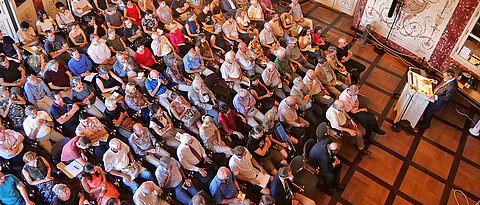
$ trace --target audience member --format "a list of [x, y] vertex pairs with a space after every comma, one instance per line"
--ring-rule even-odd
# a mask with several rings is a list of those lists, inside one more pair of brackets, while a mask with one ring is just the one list
[[42, 148], [48, 152], [50, 152], [52, 148], [52, 145], [51, 141], [58, 142], [65, 138], [64, 136], [51, 127], [55, 126], [54, 125], [53, 121], [46, 111], [41, 111], [32, 105], [29, 105], [25, 110], [25, 115], [27, 116], [23, 122], [23, 127], [25, 134], [29, 139], [36, 140]]
[[179, 162], [171, 157], [162, 157], [159, 162], [159, 166], [156, 168], [155, 175], [157, 179], [160, 186], [167, 189], [174, 189], [174, 196], [177, 200], [183, 204], [188, 204], [192, 199], [192, 197], [196, 195], [199, 191], [195, 186], [192, 180], [187, 178], [187, 176], [184, 172]]

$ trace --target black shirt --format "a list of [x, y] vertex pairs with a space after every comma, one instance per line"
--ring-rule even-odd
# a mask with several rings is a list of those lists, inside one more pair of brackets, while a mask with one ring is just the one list
[[130, 28], [125, 27], [124, 30], [124, 38], [128, 39], [129, 38], [135, 35], [136, 33], [139, 29], [138, 25], [132, 23], [132, 27]]
[[113, 121], [114, 120], [118, 120], [122, 112], [124, 112], [124, 111], [121, 107], [117, 106], [114, 111], [110, 111], [107, 109], [106, 108], [103, 114], [104, 115], [104, 119], [107, 123], [108, 126], [114, 126]]
[[[90, 41], [89, 38], [90, 35], [94, 33], [94, 26], [92, 26], [88, 24], [87, 25], [86, 29], [85, 27], [85, 32], [88, 40]], [[100, 38], [104, 36], [106, 33], [106, 32], [98, 23], [99, 22], [95, 22], [95, 24], [97, 24], [97, 34]]]
[[338, 60], [341, 60], [342, 58], [343, 57], [348, 56], [348, 50], [349, 50], [348, 46], [345, 46], [343, 49], [339, 47], [337, 47], [337, 53], [336, 55]]
[[212, 12], [210, 11], [206, 12], [208, 13], [206, 14], [202, 11], [198, 14], [197, 18], [197, 22], [200, 22], [200, 24], [202, 27], [204, 22], [207, 25], [213, 25], [212, 16]]
[[0, 78], [3, 78], [3, 81], [7, 83], [12, 83], [20, 79], [21, 79], [21, 73], [19, 69], [18, 69], [20, 66], [21, 65], [17, 63], [12, 61], [9, 61], [9, 67], [7, 68], [0, 66]]
[[172, 16], [176, 18], [179, 18], [181, 14], [185, 13], [186, 11], [182, 13], [177, 12], [176, 8], [182, 8], [186, 2], [186, 0], [173, 0], [172, 3], [171, 7], [172, 11]]
[[45, 41], [45, 49], [47, 52], [49, 54], [55, 51], [62, 49], [63, 45], [66, 44], [66, 40], [61, 36], [59, 35], [55, 35], [55, 38], [53, 42], [48, 40]]
[[17, 54], [15, 49], [13, 45], [15, 43], [13, 39], [12, 38], [8, 36], [4, 36], [3, 38], [3, 42], [0, 42], [0, 53], [4, 53], [7, 56], [12, 57]]
[[[72, 109], [73, 105], [73, 101], [69, 98], [67, 97], [63, 97], [63, 106], [58, 105], [55, 103], [52, 104], [50, 108], [50, 113], [55, 121], [63, 115]], [[79, 111], [77, 111], [72, 118], [71, 118], [66, 122], [64, 123], [64, 127], [67, 127], [74, 126], [75, 129], [79, 122]]]
[[256, 139], [252, 136], [249, 136], [249, 138], [247, 142], [247, 148], [255, 159], [258, 159], [268, 155], [268, 150], [264, 156], [261, 156], [254, 152], [258, 149], [263, 149], [266, 143], [266, 136], [264, 135], [258, 139]]

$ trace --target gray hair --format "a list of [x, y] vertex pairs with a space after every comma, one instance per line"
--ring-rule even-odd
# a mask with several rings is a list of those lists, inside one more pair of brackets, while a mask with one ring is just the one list
[[333, 108], [337, 110], [342, 110], [344, 107], [344, 103], [340, 100], [335, 100], [333, 104], [332, 105]]
[[224, 166], [223, 166], [219, 168], [217, 172], [217, 178], [221, 180], [227, 179], [228, 177], [229, 171], [230, 173], [229, 169]]
[[81, 83], [81, 77], [77, 76], [73, 76], [70, 81], [70, 85], [71, 87], [75, 87], [79, 84]]
[[56, 185], [52, 188], [53, 192], [57, 195], [63, 195], [69, 188], [64, 184], [58, 184]]
[[351, 85], [347, 88], [349, 92], [354, 93], [355, 93], [360, 90], [359, 89], [358, 85], [354, 84]]
[[164, 168], [166, 168], [172, 164], [172, 160], [171, 157], [167, 156], [163, 156], [165, 157], [160, 158], [159, 163], [160, 166]]
[[295, 85], [299, 85], [303, 84], [303, 81], [301, 77], [299, 77], [301, 76], [297, 77], [293, 80], [293, 84]]
[[117, 102], [115, 98], [111, 97], [107, 98], [106, 98], [105, 102], [105, 106], [107, 107], [111, 107], [115, 105]]
[[278, 57], [284, 56], [285, 54], [285, 50], [283, 49], [278, 49], [275, 51], [275, 55]]
[[33, 81], [33, 80], [37, 79], [39, 81], [38, 77], [34, 75], [31, 75], [27, 77], [27, 81], [28, 83], [32, 83]]
[[54, 59], [52, 60], [50, 60], [45, 67], [46, 70], [52, 70], [52, 69], [55, 65], [56, 62], [58, 62]]
[[25, 113], [27, 116], [31, 116], [34, 112], [35, 110], [39, 110], [33, 105], [30, 105], [25, 108]]

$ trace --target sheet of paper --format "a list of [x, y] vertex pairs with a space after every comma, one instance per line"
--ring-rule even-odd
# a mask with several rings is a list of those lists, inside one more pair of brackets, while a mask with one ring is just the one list
[[71, 175], [75, 177], [81, 173], [83, 169], [83, 166], [78, 162], [74, 160], [70, 164], [65, 167], [65, 170], [71, 174]]
[[89, 82], [92, 82], [93, 78], [95, 77], [96, 73], [93, 73], [89, 75], [84, 77], [85, 80]]
[[269, 181], [270, 177], [270, 175], [267, 175], [260, 172], [257, 176], [256, 181], [257, 179], [260, 183], [260, 185], [259, 186], [263, 188], [265, 188], [267, 185]]
[[34, 51], [38, 50], [41, 48], [37, 46], [31, 46], [31, 49]]

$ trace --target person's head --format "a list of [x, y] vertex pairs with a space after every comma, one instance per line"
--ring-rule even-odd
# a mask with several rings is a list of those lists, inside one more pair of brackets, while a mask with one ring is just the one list
[[191, 22], [195, 21], [196, 17], [196, 15], [192, 13], [189, 12], [187, 15], [188, 22], [189, 21], [193, 21]]
[[276, 107], [274, 107], [265, 113], [265, 114], [264, 118], [262, 122], [262, 127], [265, 131], [270, 130], [275, 126], [275, 122], [277, 121], [279, 117], [278, 112]]
[[283, 59], [285, 56], [285, 50], [283, 49], [279, 49], [275, 51], [276, 58], [277, 57]]
[[323, 31], [322, 27], [318, 25], [318, 27], [317, 25], [314, 29], [314, 33], [317, 34], [321, 34], [322, 30]]
[[62, 95], [58, 92], [55, 92], [53, 95], [54, 99], [53, 99], [55, 104], [62, 106], [63, 106], [63, 102], [64, 103]]
[[111, 97], [107, 98], [106, 97], [105, 103], [105, 107], [110, 111], [111, 111], [115, 110], [117, 106], [116, 103], [117, 103], [115, 98]]
[[160, 0], [162, 1], [158, 1], [160, 9], [161, 8], [165, 8], [167, 5], [165, 0]]
[[207, 40], [206, 36], [202, 33], [200, 33], [199, 35], [198, 33], [197, 40], [196, 38], [197, 43], [203, 44], [203, 43], [207, 42]]
[[270, 61], [267, 63], [267, 64], [266, 68], [270, 71], [275, 71], [276, 69], [274, 62]]
[[24, 21], [23, 20], [20, 24], [21, 31], [22, 30], [27, 30], [30, 26], [28, 22]]
[[249, 96], [249, 91], [245, 89], [240, 89], [238, 93], [239, 97], [243, 99], [244, 99]]
[[249, 135], [251, 135], [253, 138], [258, 139], [263, 136], [263, 128], [259, 125], [258, 125], [254, 127], [250, 130]]
[[258, 5], [258, 0], [250, 0], [250, 4], [254, 6], [258, 6], [259, 4]]
[[79, 120], [80, 124], [82, 124], [87, 123], [90, 116], [89, 114], [85, 112], [81, 112], [79, 115]]
[[95, 167], [96, 166], [88, 162], [84, 165], [83, 170], [82, 176], [91, 179], [91, 176], [96, 173]]
[[117, 198], [111, 198], [109, 199], [108, 199], [105, 205], [120, 205], [121, 203], [121, 201]]
[[325, 66], [326, 66], [327, 62], [325, 58], [323, 57], [319, 57], [318, 60], [318, 64]]
[[193, 81], [192, 82], [192, 87], [197, 90], [201, 90], [204, 84], [203, 81], [200, 77], [195, 77]]
[[347, 93], [352, 96], [354, 96], [358, 95], [359, 91], [359, 89], [358, 85], [354, 84], [350, 85], [347, 89]]
[[65, 11], [65, 5], [61, 2], [56, 2], [55, 5], [58, 10], [60, 13], [64, 13]]
[[69, 48], [67, 51], [69, 54], [73, 59], [78, 61], [80, 57], [80, 54], [76, 48]]
[[292, 180], [293, 177], [290, 166], [286, 165], [287, 166], [284, 166], [280, 168], [279, 167], [278, 173], [279, 177], [284, 180], [288, 179]]
[[289, 41], [288, 42], [288, 46], [293, 47], [295, 47], [297, 44], [297, 38], [293, 37], [290, 37]]
[[46, 70], [51, 71], [57, 72], [59, 68], [59, 64], [57, 60], [55, 59], [53, 59], [49, 61], [45, 67]]
[[230, 174], [230, 170], [226, 167], [223, 166], [219, 168], [217, 172], [217, 177], [220, 181], [224, 182], [229, 178], [231, 173]]
[[55, 40], [55, 35], [53, 31], [49, 30], [45, 31], [45, 33], [47, 35], [45, 35], [47, 39], [48, 40], [52, 42]]
[[3, 86], [0, 86], [0, 99], [3, 100], [8, 99], [10, 96], [10, 92], [8, 88]]
[[225, 55], [225, 61], [226, 61], [231, 64], [234, 63], [235, 59], [235, 54], [233, 50], [228, 51]]
[[298, 4], [298, 0], [292, 0], [293, 5], [294, 4]]
[[189, 135], [191, 134], [186, 133], [180, 134], [182, 133], [177, 133], [177, 136], [179, 136], [179, 140], [183, 145], [190, 146], [191, 143], [193, 143], [193, 136]]
[[115, 153], [116, 153], [121, 150], [121, 145], [122, 147], [121, 143], [123, 143], [117, 138], [112, 139], [109, 143], [109, 149]]
[[34, 120], [37, 116], [38, 109], [33, 105], [30, 105], [26, 107], [25, 110], [25, 114], [28, 116], [32, 117]]
[[112, 28], [108, 28], [107, 33], [108, 38], [110, 39], [114, 39], [116, 37], [116, 33], [114, 29]]
[[64, 184], [56, 184], [53, 188], [53, 192], [61, 199], [64, 201], [68, 200], [70, 198], [71, 192], [70, 188], [66, 187], [68, 186]]
[[246, 43], [242, 42], [238, 45], [238, 49], [243, 53], [246, 53], [247, 51], [247, 47]]
[[299, 90], [302, 90], [305, 86], [301, 77], [299, 76], [300, 77], [296, 77], [293, 81], [294, 86]]
[[85, 21], [90, 25], [94, 25], [95, 23], [95, 17], [93, 16], [89, 16], [89, 15], [85, 17]]
[[337, 50], [336, 51], [336, 47], [334, 46], [330, 46], [327, 50], [328, 54], [332, 54], [335, 55]]
[[220, 113], [226, 114], [230, 109], [228, 105], [229, 104], [224, 103], [220, 103], [218, 108]]
[[192, 205], [206, 205], [205, 199], [204, 199], [202, 195], [198, 194], [194, 196], [193, 196], [191, 200]]
[[218, 23], [214, 23], [213, 28], [213, 32], [217, 34], [221, 32], [222, 32], [222, 25]]
[[134, 45], [136, 48], [137, 49], [136, 52], [140, 53], [144, 52], [145, 46], [144, 47], [144, 42], [140, 41], [136, 41], [134, 44]]
[[28, 75], [27, 82], [28, 83], [32, 85], [37, 86], [39, 82], [39, 78], [38, 80], [37, 76], [33, 75], [30, 75], [29, 77]]
[[99, 43], [99, 39], [101, 38], [97, 37], [99, 36], [95, 34], [91, 34], [90, 37], [90, 39], [91, 43], [95, 45]]
[[173, 163], [174, 162], [171, 157], [167, 156], [165, 156], [160, 158], [159, 163], [160, 167], [161, 167], [168, 170], [172, 167], [171, 166]]
[[37, 161], [37, 155], [36, 153], [32, 151], [29, 151], [25, 153], [22, 159], [23, 159], [24, 162], [29, 165], [35, 165], [35, 164]]
[[203, 13], [207, 14], [210, 9], [210, 4], [205, 3], [204, 2], [203, 7], [202, 9]]
[[108, 67], [102, 66], [101, 65], [98, 69], [98, 73], [99, 77], [104, 78], [108, 78], [108, 75], [110, 71]]
[[109, 4], [107, 7], [107, 12], [111, 15], [115, 14], [117, 10], [116, 9], [116, 5], [114, 4]]
[[130, 7], [132, 4], [131, 0], [123, 0], [122, 3], [123, 1], [124, 5], [126, 5]]
[[272, 32], [272, 28], [270, 24], [271, 23], [266, 23], [265, 22], [264, 27], [265, 30], [270, 32], [271, 30]]
[[300, 33], [299, 31], [299, 36], [306, 36], [307, 35], [309, 31], [309, 27], [302, 27]]
[[443, 77], [444, 81], [446, 81], [451, 80], [455, 78], [455, 73], [452, 69], [448, 69], [444, 71], [443, 72]]
[[151, 9], [147, 9], [145, 12], [145, 17], [151, 18], [155, 17], [154, 13]]
[[83, 150], [84, 149], [88, 149], [86, 148], [90, 147], [91, 143], [92, 143], [90, 139], [89, 138], [85, 136], [80, 136], [82, 137], [78, 138], [77, 142], [75, 144], [77, 147]]
[[198, 56], [197, 52], [193, 49], [193, 48], [189, 50], [188, 54], [189, 58], [194, 59], [196, 59]]
[[270, 195], [267, 194], [262, 196], [260, 201], [260, 205], [274, 205], [275, 203], [275, 198], [274, 198]]
[[335, 100], [333, 104], [332, 105], [333, 108], [339, 111], [343, 111], [344, 107], [344, 103], [340, 100]]
[[80, 26], [77, 22], [73, 22], [73, 23], [68, 24], [69, 31], [72, 33], [77, 31], [82, 29], [80, 27]]
[[245, 157], [246, 151], [245, 147], [241, 146], [236, 146], [233, 150], [234, 155], [238, 158], [241, 159], [243, 158], [244, 155]]
[[133, 127], [133, 132], [138, 136], [143, 136], [144, 132], [142, 124], [138, 123], [135, 123]]
[[48, 19], [47, 13], [43, 10], [40, 10], [37, 12], [38, 20], [43, 23], [44, 21], [44, 20]]
[[293, 96], [288, 96], [285, 100], [286, 104], [291, 108], [296, 108], [297, 105], [296, 100]]
[[178, 32], [176, 31], [180, 29], [177, 28], [177, 24], [175, 23], [170, 23], [169, 28], [170, 32]]
[[152, 70], [151, 72], [150, 70], [149, 77], [150, 79], [155, 80], [159, 79], [160, 74], [159, 73], [157, 70]]
[[160, 190], [158, 186], [157, 187], [153, 181], [147, 181], [143, 183], [142, 183], [139, 188], [144, 194], [148, 195], [152, 195], [156, 196], [162, 194], [161, 188]]
[[125, 18], [124, 20], [124, 24], [126, 28], [132, 28], [132, 23], [131, 19]]
[[234, 23], [235, 22], [234, 15], [230, 13], [226, 13], [225, 16], [225, 17], [229, 23]]
[[127, 55], [123, 52], [117, 52], [116, 55], [117, 60], [122, 63], [128, 62], [127, 61]]
[[309, 69], [306, 74], [307, 77], [309, 78], [307, 79], [314, 80], [316, 79], [316, 74], [314, 70], [310, 69]]
[[347, 39], [344, 37], [340, 37], [338, 40], [338, 44], [339, 42], [338, 46], [339, 48], [343, 48], [347, 46], [348, 42], [347, 44]]
[[331, 143], [327, 144], [327, 149], [330, 154], [335, 155], [339, 152], [340, 147], [338, 142], [332, 141], [334, 142], [329, 142]]
[[130, 82], [128, 83], [127, 84], [125, 90], [125, 94], [129, 96], [134, 95], [137, 91], [134, 83]]
[[203, 125], [208, 126], [214, 125], [214, 121], [212, 117], [208, 115], [203, 115], [201, 118], [201, 119], [203, 123]]
[[153, 41], [157, 41], [161, 40], [161, 35], [159, 33], [155, 32], [153, 33], [152, 33], [151, 37]]
[[10, 63], [6, 57], [7, 56], [1, 55], [0, 56], [0, 64], [1, 66], [6, 68], [9, 67]]
[[260, 80], [258, 76], [254, 75], [250, 77], [249, 78], [249, 79], [251, 83], [251, 85], [255, 85], [255, 86], [260, 84]]

